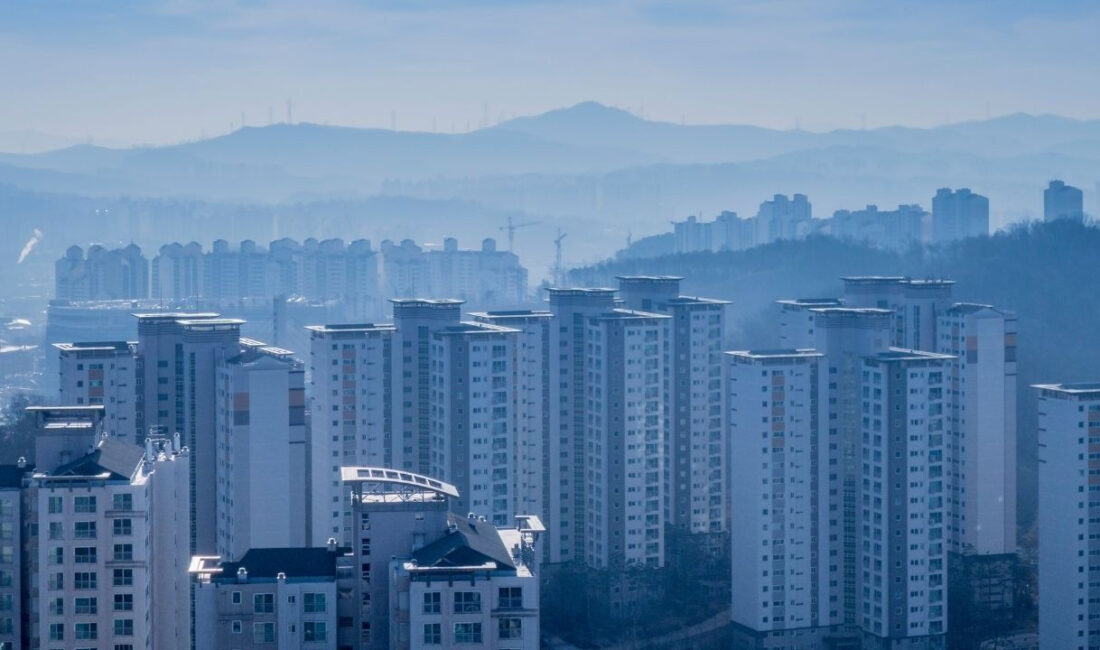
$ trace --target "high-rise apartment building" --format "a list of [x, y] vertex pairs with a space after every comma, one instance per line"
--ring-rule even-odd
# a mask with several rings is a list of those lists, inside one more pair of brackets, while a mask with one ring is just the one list
[[298, 547], [306, 545], [308, 538], [308, 485], [305, 413], [304, 369], [289, 351], [268, 346], [250, 346], [218, 363], [216, 379], [216, 505], [218, 554], [223, 557], [242, 557], [249, 549]]
[[310, 512], [311, 546], [324, 545], [330, 537], [350, 545], [352, 539], [351, 522], [346, 519], [340, 470], [345, 465], [395, 467], [394, 448], [393, 390], [403, 385], [392, 371], [394, 326], [390, 324], [358, 324], [310, 326], [311, 338], [310, 366], [311, 384], [310, 398], [312, 417], [308, 445], [310, 452]]
[[22, 491], [25, 479], [33, 468], [24, 461], [14, 464], [0, 466], [0, 648], [11, 650], [23, 647], [24, 617], [23, 578], [21, 567], [23, 557], [22, 534], [24, 523], [22, 507]]
[[105, 413], [105, 427], [111, 436], [134, 445], [145, 436], [137, 429], [136, 404], [136, 365], [134, 357], [136, 344], [123, 341], [103, 341], [105, 342], [53, 343], [58, 352], [59, 362], [60, 405], [88, 405], [103, 404]]
[[517, 512], [535, 514], [544, 520], [548, 517], [546, 506], [549, 502], [552, 487], [549, 480], [550, 385], [549, 364], [552, 315], [549, 311], [519, 310], [476, 312], [471, 314], [475, 321], [518, 330], [511, 364], [514, 387], [513, 425], [514, 437], [514, 476]]
[[987, 197], [971, 192], [967, 187], [953, 191], [948, 188], [939, 188], [932, 200], [931, 233], [931, 242], [942, 243], [964, 238], [989, 235], [989, 202]]
[[949, 441], [951, 518], [949, 532], [950, 551], [976, 555], [1016, 553], [1017, 432], [1016, 423], [1016, 315], [987, 305], [960, 303], [948, 308], [939, 318], [937, 351], [955, 357], [949, 364], [947, 388], [952, 397]]
[[897, 209], [891, 211], [879, 210], [876, 205], [867, 205], [863, 210], [836, 210], [829, 225], [831, 233], [835, 238], [867, 243], [876, 247], [894, 250], [903, 250], [924, 241], [925, 222], [929, 214], [918, 205], [899, 205]]
[[780, 345], [780, 349], [798, 349], [814, 347], [816, 339], [814, 325], [815, 316], [814, 309], [837, 307], [843, 307], [843, 301], [835, 298], [806, 298], [804, 299], [785, 299], [775, 301], [779, 307], [778, 333]]
[[144, 448], [102, 436], [102, 407], [32, 407], [38, 426], [35, 456], [40, 461], [23, 485], [28, 522], [23, 573], [30, 582], [25, 593], [37, 600], [30, 609], [28, 635], [30, 647], [78, 649], [92, 647], [168, 649], [186, 650], [191, 644], [189, 593], [186, 577], [189, 533], [188, 503], [189, 455], [176, 438], [147, 438]]
[[549, 289], [550, 310], [553, 314], [550, 335], [550, 387], [549, 474], [547, 479], [553, 487], [548, 505], [550, 537], [550, 562], [584, 561], [585, 556], [585, 532], [584, 515], [586, 507], [586, 401], [587, 397], [586, 348], [587, 319], [593, 315], [613, 310], [615, 306], [615, 290], [602, 288]]
[[670, 524], [690, 533], [721, 533], [728, 530], [727, 453], [722, 416], [722, 368], [721, 353], [727, 301], [680, 295], [680, 277], [622, 276], [619, 280], [624, 305], [632, 309], [668, 315], [664, 361], [667, 380], [665, 412], [665, 439], [667, 516]]
[[757, 231], [755, 239], [757, 245], [780, 240], [798, 239], [804, 237], [810, 232], [812, 223], [812, 206], [805, 195], [795, 193], [791, 199], [785, 195], [777, 194], [770, 200], [761, 203], [756, 218]]
[[842, 278], [844, 285], [844, 304], [851, 307], [865, 307], [894, 310], [892, 345], [906, 349], [925, 350], [935, 350], [938, 344], [936, 328], [939, 316], [952, 305], [952, 291], [954, 280], [930, 279], [920, 280], [895, 276], [851, 276]]
[[811, 349], [728, 351], [724, 356], [731, 485], [732, 621], [743, 648], [781, 647], [814, 648], [838, 617], [829, 613], [837, 607], [837, 594], [828, 584], [839, 579], [828, 567], [838, 562], [837, 545], [830, 533], [829, 520], [840, 516], [829, 499], [830, 474], [838, 471], [830, 456], [820, 410], [822, 390], [822, 354]]
[[663, 566], [665, 559], [665, 462], [665, 350], [668, 315], [615, 308], [586, 317], [584, 339], [586, 381], [583, 437], [585, 493], [584, 524], [584, 559], [590, 567], [605, 569], [632, 565]]
[[471, 512], [488, 519], [495, 525], [509, 525], [517, 512], [516, 472], [517, 442], [515, 426], [516, 390], [514, 362], [519, 330], [486, 323], [461, 322], [433, 330], [430, 345], [429, 378], [430, 466], [432, 475], [454, 484], [460, 493], [455, 505], [460, 512]]
[[174, 242], [162, 246], [157, 256], [153, 259], [151, 269], [151, 297], [168, 302], [192, 299], [202, 295], [203, 287], [203, 258], [201, 246], [195, 241], [184, 245]]
[[1044, 192], [1044, 220], [1048, 222], [1060, 219], [1071, 219], [1079, 221], [1084, 219], [1083, 204], [1083, 192], [1079, 188], [1068, 185], [1060, 180], [1052, 180]]
[[142, 254], [140, 248], [132, 243], [126, 247], [109, 250], [98, 244], [90, 245], [86, 253], [80, 246], [71, 246], [62, 258], [55, 263], [55, 299], [66, 300], [144, 299], [149, 295], [149, 262]]
[[862, 428], [856, 526], [857, 556], [858, 623], [863, 634], [865, 648], [881, 649], [946, 648], [947, 614], [947, 573], [949, 470], [948, 445], [951, 398], [946, 387], [952, 356], [893, 348], [864, 358], [862, 370]]

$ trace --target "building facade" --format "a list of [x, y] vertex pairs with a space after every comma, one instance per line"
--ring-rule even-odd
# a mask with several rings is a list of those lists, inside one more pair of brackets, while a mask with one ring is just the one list
[[145, 436], [137, 428], [136, 401], [136, 365], [135, 358], [136, 344], [123, 341], [107, 341], [82, 343], [54, 343], [53, 347], [58, 351], [59, 363], [60, 405], [86, 405], [103, 404], [105, 411], [105, 427], [111, 435], [123, 441], [135, 444]]

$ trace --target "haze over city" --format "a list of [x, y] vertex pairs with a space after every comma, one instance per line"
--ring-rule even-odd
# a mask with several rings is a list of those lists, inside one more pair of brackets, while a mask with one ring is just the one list
[[7, 3], [0, 17], [0, 650], [426, 649], [1047, 650], [1100, 649], [1100, 384], [1100, 5], [1090, 1], [892, 0], [594, 1], [406, 0], [77, 2]]

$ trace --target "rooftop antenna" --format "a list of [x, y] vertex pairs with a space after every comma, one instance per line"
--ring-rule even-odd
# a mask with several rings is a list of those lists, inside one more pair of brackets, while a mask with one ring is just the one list
[[499, 227], [499, 231], [507, 231], [508, 239], [508, 249], [510, 252], [514, 252], [514, 239], [515, 231], [520, 228], [536, 225], [541, 222], [535, 221], [531, 221], [519, 223], [514, 223], [512, 216], [507, 216], [507, 225]]
[[560, 228], [557, 231], [557, 236], [554, 240], [555, 250], [555, 264], [553, 273], [555, 285], [560, 287], [564, 284], [562, 260], [562, 241], [566, 238], [567, 234], [562, 232]]

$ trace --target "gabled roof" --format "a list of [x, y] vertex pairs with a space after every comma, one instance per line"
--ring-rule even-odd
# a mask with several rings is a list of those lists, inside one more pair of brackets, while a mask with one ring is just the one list
[[54, 476], [98, 476], [108, 472], [111, 480], [130, 480], [144, 456], [144, 449], [139, 446], [126, 443], [111, 439], [106, 439], [95, 449], [86, 455], [59, 467], [50, 474]]
[[498, 568], [515, 569], [516, 567], [509, 551], [505, 547], [497, 530], [490, 522], [449, 515], [449, 522], [455, 528], [441, 538], [414, 552], [412, 557], [420, 567], [448, 567], [479, 566], [494, 561]]
[[282, 572], [288, 578], [335, 578], [337, 557], [347, 550], [330, 551], [325, 547], [313, 548], [258, 548], [248, 550], [238, 562], [226, 562], [221, 564], [221, 576], [225, 579], [235, 580], [239, 569], [245, 568], [249, 579], [265, 578], [274, 579]]

